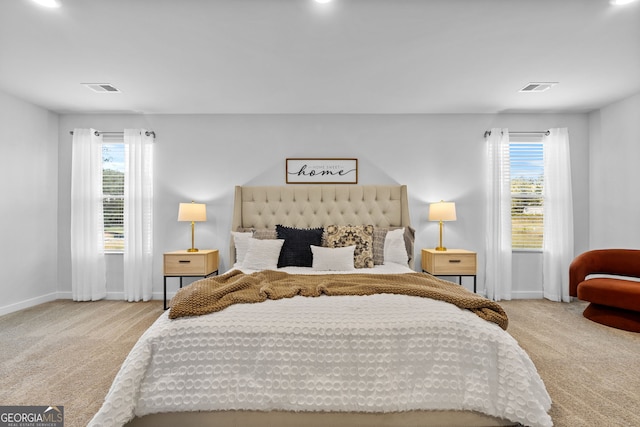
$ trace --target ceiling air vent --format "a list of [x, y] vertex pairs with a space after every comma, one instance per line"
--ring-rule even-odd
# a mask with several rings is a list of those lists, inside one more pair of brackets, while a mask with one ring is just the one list
[[120, 90], [108, 83], [83, 83], [81, 84], [92, 90], [95, 92], [102, 93], [120, 93]]
[[543, 92], [558, 84], [558, 82], [531, 82], [526, 85], [526, 86], [519, 90], [519, 92]]

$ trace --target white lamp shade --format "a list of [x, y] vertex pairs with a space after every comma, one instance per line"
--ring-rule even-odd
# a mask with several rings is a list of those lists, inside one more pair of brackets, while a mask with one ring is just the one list
[[430, 204], [428, 220], [431, 221], [456, 221], [456, 211], [454, 202], [446, 202], [443, 201], [439, 202]]
[[197, 222], [206, 221], [206, 204], [195, 203], [179, 203], [178, 221], [182, 221]]

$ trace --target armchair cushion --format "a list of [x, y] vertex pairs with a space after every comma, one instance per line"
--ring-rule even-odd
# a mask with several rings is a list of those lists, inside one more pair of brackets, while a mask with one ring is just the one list
[[631, 281], [609, 278], [596, 278], [583, 281], [578, 288], [577, 297], [581, 300], [595, 302], [599, 304], [623, 309], [640, 311], [640, 283], [635, 281]]

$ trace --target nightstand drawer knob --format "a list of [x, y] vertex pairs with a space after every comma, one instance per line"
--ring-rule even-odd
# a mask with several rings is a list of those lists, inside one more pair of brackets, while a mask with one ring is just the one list
[[462, 261], [459, 259], [451, 259], [450, 258], [449, 263], [459, 263]]
[[186, 263], [190, 263], [192, 261], [188, 260], [179, 260], [179, 263], [186, 264]]

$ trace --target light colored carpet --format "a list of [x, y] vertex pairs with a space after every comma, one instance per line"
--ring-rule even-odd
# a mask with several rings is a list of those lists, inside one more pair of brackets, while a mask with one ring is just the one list
[[640, 334], [616, 329], [595, 323], [583, 317], [582, 313], [588, 302], [556, 303], [545, 300], [515, 300], [501, 302], [509, 317], [510, 323], [508, 330], [528, 353], [536, 366], [553, 401], [550, 413], [555, 426], [623, 427], [640, 426]]
[[0, 390], [0, 405], [64, 405], [66, 427], [84, 427], [100, 407], [113, 379], [126, 356], [137, 340], [162, 312], [162, 302], [130, 303], [117, 301], [75, 302], [68, 300], [58, 300], [0, 317], [0, 353], [2, 386]]
[[[60, 300], [0, 317], [0, 353], [2, 386], [0, 390], [0, 405], [63, 405], [65, 409], [65, 426], [70, 427], [84, 426], [99, 408], [122, 362], [138, 338], [163, 311], [161, 302], [135, 303], [108, 301], [82, 303]], [[542, 300], [518, 300], [501, 302], [510, 317], [509, 331], [532, 358], [553, 400], [551, 414], [555, 425], [560, 427], [591, 426], [640, 426], [640, 334], [612, 329], [584, 319], [581, 314], [586, 304], [581, 302], [563, 304]]]

